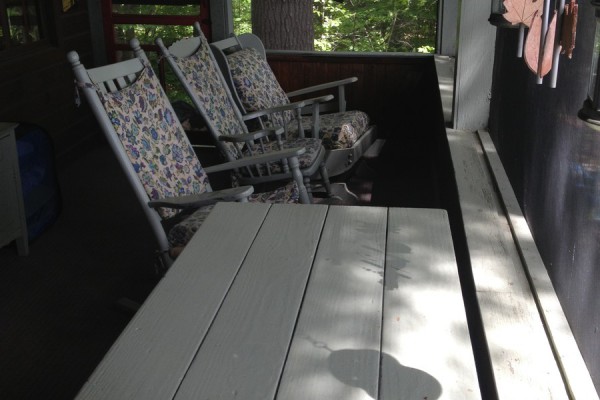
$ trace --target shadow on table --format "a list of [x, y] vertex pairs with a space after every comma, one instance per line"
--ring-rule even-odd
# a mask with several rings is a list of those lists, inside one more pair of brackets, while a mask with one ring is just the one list
[[373, 399], [378, 398], [377, 387], [374, 383], [372, 377], [361, 375], [359, 371], [364, 371], [364, 368], [353, 368], [356, 364], [365, 365], [381, 365], [381, 370], [386, 372], [389, 382], [379, 382], [384, 384], [399, 398], [413, 398], [433, 400], [437, 399], [441, 396], [442, 390], [441, 384], [431, 375], [423, 371], [401, 365], [395, 358], [385, 353], [381, 353], [381, 361], [379, 351], [369, 350], [339, 350], [330, 352], [328, 361], [331, 372], [339, 381], [351, 386], [363, 389]]

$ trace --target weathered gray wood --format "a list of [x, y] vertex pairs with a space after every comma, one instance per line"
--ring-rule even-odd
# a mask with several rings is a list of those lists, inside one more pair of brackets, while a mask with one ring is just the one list
[[412, 209], [390, 209], [389, 214], [386, 258], [385, 289], [382, 346], [380, 399], [474, 399], [481, 398], [464, 306], [447, 214], [444, 210]]
[[191, 55], [197, 51], [201, 43], [201, 41], [199, 37], [184, 38], [186, 39], [175, 41], [169, 48], [171, 54], [176, 57], [182, 58], [187, 57]]
[[462, 214], [477, 295], [499, 398], [510, 400], [518, 398], [544, 399], [549, 398], [556, 399], [567, 398], [567, 394], [532, 294], [504, 212], [500, 204], [481, 148], [475, 134], [449, 130], [448, 136], [457, 183]]
[[385, 244], [386, 208], [337, 207], [331, 206], [329, 211], [300, 316], [278, 393], [278, 399], [342, 399], [347, 400], [376, 398], [378, 386]]
[[144, 68], [139, 59], [134, 58], [117, 64], [108, 65], [101, 67], [88, 69], [87, 72], [92, 82], [101, 82], [112, 81], [116, 77], [120, 77], [127, 76], [132, 74], [136, 75]]
[[219, 203], [91, 377], [78, 398], [145, 399], [337, 399], [410, 398], [415, 395], [432, 398], [475, 398], [479, 395], [447, 217], [443, 210], [388, 209], [383, 208]]
[[531, 279], [533, 295], [537, 302], [539, 311], [543, 318], [546, 327], [560, 367], [566, 380], [566, 385], [572, 399], [599, 399], [596, 391], [559, 300], [534, 240], [498, 154], [488, 132], [479, 130], [478, 134], [488, 162], [492, 172], [492, 177], [498, 188], [499, 198], [506, 212], [515, 243], [521, 255], [524, 267]]
[[154, 399], [163, 400], [172, 398], [213, 320], [241, 265], [269, 208], [268, 204], [244, 204], [242, 208], [233, 203], [219, 203], [215, 208], [157, 287], [151, 294], [80, 392], [77, 399]]
[[212, 327], [177, 393], [176, 399], [235, 399], [255, 400], [273, 399], [290, 342], [327, 211], [327, 206], [273, 205], [244, 262], [243, 268], [238, 275]]
[[369, 147], [362, 156], [366, 159], [372, 159], [377, 158], [380, 154], [382, 150], [385, 143], [385, 139], [376, 139]]

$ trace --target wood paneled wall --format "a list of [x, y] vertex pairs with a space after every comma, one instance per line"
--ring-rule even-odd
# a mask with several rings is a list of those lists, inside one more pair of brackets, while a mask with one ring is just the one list
[[45, 20], [49, 25], [50, 34], [48, 39], [30, 49], [23, 48], [10, 51], [0, 52], [0, 121], [25, 122], [38, 124], [49, 132], [53, 140], [56, 154], [59, 158], [96, 132], [95, 126], [91, 114], [85, 105], [80, 108], [75, 108], [73, 76], [70, 66], [66, 59], [66, 53], [71, 50], [79, 51], [82, 61], [90, 67], [92, 63], [92, 54], [90, 25], [85, 1], [81, 1], [73, 8], [66, 13], [62, 12], [60, 0], [52, 0], [52, 4], [49, 8], [49, 17]]
[[441, 111], [441, 103], [434, 59], [432, 55], [422, 55], [395, 53], [360, 54], [352, 53], [303, 53], [279, 51], [268, 52], [268, 61], [284, 90], [288, 91], [353, 76], [358, 77], [358, 81], [347, 88], [348, 110], [357, 109], [367, 112], [380, 131], [380, 136], [399, 135], [407, 134], [408, 129], [414, 129], [418, 124], [433, 117], [438, 118]]

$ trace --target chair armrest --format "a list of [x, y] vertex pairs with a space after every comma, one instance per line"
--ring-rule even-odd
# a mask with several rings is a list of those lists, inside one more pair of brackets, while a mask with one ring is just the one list
[[252, 132], [247, 134], [237, 135], [220, 135], [219, 138], [220, 141], [224, 141], [238, 143], [243, 143], [267, 137], [272, 134], [279, 135], [284, 132], [283, 128], [279, 127], [275, 127], [273, 128], [268, 128]]
[[265, 109], [254, 111], [248, 113], [243, 116], [244, 121], [257, 118], [277, 112], [292, 110], [301, 109], [307, 105], [305, 99], [300, 101], [294, 102]]
[[[301, 115], [311, 114], [313, 117], [313, 129], [312, 136], [315, 138], [319, 138], [319, 126], [320, 104], [329, 102], [335, 98], [332, 94], [316, 97], [295, 102], [249, 113], [244, 116], [244, 121], [252, 119], [258, 118], [264, 115], [268, 115], [272, 113], [289, 110], [293, 110], [297, 112], [298, 131], [301, 138], [304, 138], [304, 131], [302, 125]], [[280, 141], [280, 133], [276, 132], [274, 133], [278, 135], [278, 141]], [[339, 108], [343, 109], [342, 103], [341, 101]], [[311, 109], [309, 111], [305, 110], [309, 108]]]
[[317, 85], [312, 86], [286, 93], [288, 97], [293, 97], [326, 89], [347, 85], [358, 81], [358, 77], [352, 77], [340, 80], [339, 80]]
[[179, 209], [194, 207], [198, 207], [215, 203], [219, 201], [236, 201], [244, 199], [253, 193], [254, 189], [252, 186], [243, 186], [210, 192], [205, 192], [200, 194], [163, 198], [149, 201], [148, 204], [151, 208], [165, 207]]
[[287, 159], [297, 157], [305, 153], [306, 149], [302, 147], [293, 148], [279, 151], [271, 152], [243, 158], [225, 163], [219, 164], [204, 168], [205, 172], [210, 173], [225, 171], [258, 164], [274, 161], [279, 161], [283, 159]]
[[325, 95], [323, 96], [306, 99], [304, 101], [306, 105], [306, 106], [328, 102], [334, 99], [334, 95]]

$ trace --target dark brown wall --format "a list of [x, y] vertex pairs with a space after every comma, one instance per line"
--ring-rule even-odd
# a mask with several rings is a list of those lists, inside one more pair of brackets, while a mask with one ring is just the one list
[[22, 49], [16, 52], [0, 52], [0, 120], [7, 121], [36, 123], [46, 129], [53, 139], [57, 157], [67, 154], [73, 147], [90, 137], [96, 131], [91, 116], [85, 106], [78, 110], [74, 105], [74, 93], [73, 76], [65, 54], [70, 50], [77, 50], [86, 64], [91, 66], [91, 41], [89, 21], [85, 1], [80, 1], [76, 7], [64, 14], [61, 9], [61, 0], [52, 0], [47, 21], [50, 26], [50, 39], [30, 50]]
[[498, 29], [490, 121], [490, 130], [535, 238], [536, 242], [598, 390], [600, 387], [600, 290], [597, 285], [600, 280], [600, 134], [585, 126], [576, 116], [586, 96], [595, 22], [593, 8], [588, 2], [579, 2], [579, 18], [576, 47], [572, 60], [561, 57], [557, 88], [551, 89], [546, 84], [539, 86], [522, 60], [516, 58], [517, 30]]
[[408, 135], [411, 129], [408, 125], [417, 122], [422, 118], [428, 120], [439, 111], [437, 99], [431, 99], [432, 85], [438, 87], [433, 56], [406, 54], [383, 54], [364, 55], [328, 53], [288, 53], [270, 52], [267, 59], [285, 92], [353, 76], [358, 77], [358, 82], [347, 86], [348, 109], [365, 111], [379, 128], [381, 136], [398, 135]]
[[[268, 52], [268, 60], [284, 90], [289, 91], [350, 77], [358, 77], [358, 82], [348, 85], [346, 96], [349, 110], [360, 110], [366, 112], [377, 129], [378, 137], [387, 140], [378, 161], [378, 178], [386, 182], [381, 184], [389, 192], [396, 193], [387, 197], [379, 197], [382, 205], [409, 207], [445, 207], [448, 197], [447, 183], [454, 180], [449, 174], [449, 154], [446, 139], [443, 114], [434, 58], [430, 55], [402, 54], [360, 54], [276, 52]], [[399, 186], [395, 191], [390, 185]]]

